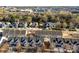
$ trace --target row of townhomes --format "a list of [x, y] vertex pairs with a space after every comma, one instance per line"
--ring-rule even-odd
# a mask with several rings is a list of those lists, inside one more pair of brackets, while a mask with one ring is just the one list
[[14, 53], [18, 52], [17, 53], [23, 52], [26, 53], [28, 52], [33, 53], [37, 53], [41, 52], [42, 53], [46, 52], [51, 53], [78, 53], [79, 51], [79, 7], [56, 7], [58, 6], [54, 7], [38, 7], [36, 6], [32, 7], [34, 6], [30, 7], [32, 6], [25, 7], [9, 6], [1, 6], [0, 9], [0, 52], [9, 53], [16, 52]]

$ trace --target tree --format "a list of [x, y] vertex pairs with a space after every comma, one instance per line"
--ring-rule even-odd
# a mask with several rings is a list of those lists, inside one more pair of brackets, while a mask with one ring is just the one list
[[66, 28], [67, 27], [67, 23], [65, 21], [63, 24], [63, 28]]
[[48, 18], [48, 22], [56, 22], [57, 21], [55, 17], [56, 16], [49, 15]]
[[9, 15], [10, 20], [8, 21], [12, 23], [15, 22], [15, 17], [14, 19], [13, 15]]
[[47, 22], [48, 20], [47, 16], [45, 15], [44, 14], [41, 18], [42, 22]]
[[76, 23], [79, 23], [79, 16], [77, 16], [75, 20], [76, 20]]
[[67, 11], [60, 11], [59, 14], [60, 21], [62, 22], [66, 21], [67, 23], [71, 22], [72, 17], [72, 13]]
[[61, 29], [61, 23], [59, 22], [57, 22], [56, 29]]
[[30, 16], [28, 16], [26, 20], [27, 22], [31, 23], [32, 21], [32, 17]]

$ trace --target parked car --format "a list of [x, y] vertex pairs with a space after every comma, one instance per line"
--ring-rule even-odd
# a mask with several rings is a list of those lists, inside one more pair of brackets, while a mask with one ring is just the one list
[[56, 28], [56, 23], [48, 22], [47, 21], [44, 25], [45, 28]]
[[19, 23], [18, 26], [18, 28], [24, 28], [25, 27], [24, 23]]
[[32, 27], [38, 27], [38, 23], [36, 22], [32, 22], [31, 28]]
[[0, 28], [4, 28], [5, 24], [2, 22], [0, 22]]
[[21, 45], [22, 47], [26, 47], [27, 42], [27, 38], [25, 37], [21, 37], [21, 41], [20, 39]]

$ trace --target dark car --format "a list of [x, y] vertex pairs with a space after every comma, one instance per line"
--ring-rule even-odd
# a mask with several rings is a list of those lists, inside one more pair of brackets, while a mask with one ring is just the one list
[[19, 23], [18, 26], [18, 28], [24, 28], [24, 26], [25, 28], [24, 23]]

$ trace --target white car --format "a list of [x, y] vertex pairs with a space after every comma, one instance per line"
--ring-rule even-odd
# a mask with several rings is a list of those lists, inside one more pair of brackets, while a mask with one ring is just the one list
[[[0, 45], [1, 45], [3, 41], [8, 40], [8, 38], [1, 35], [2, 36], [0, 40]], [[0, 33], [3, 33], [3, 30], [0, 30]]]

